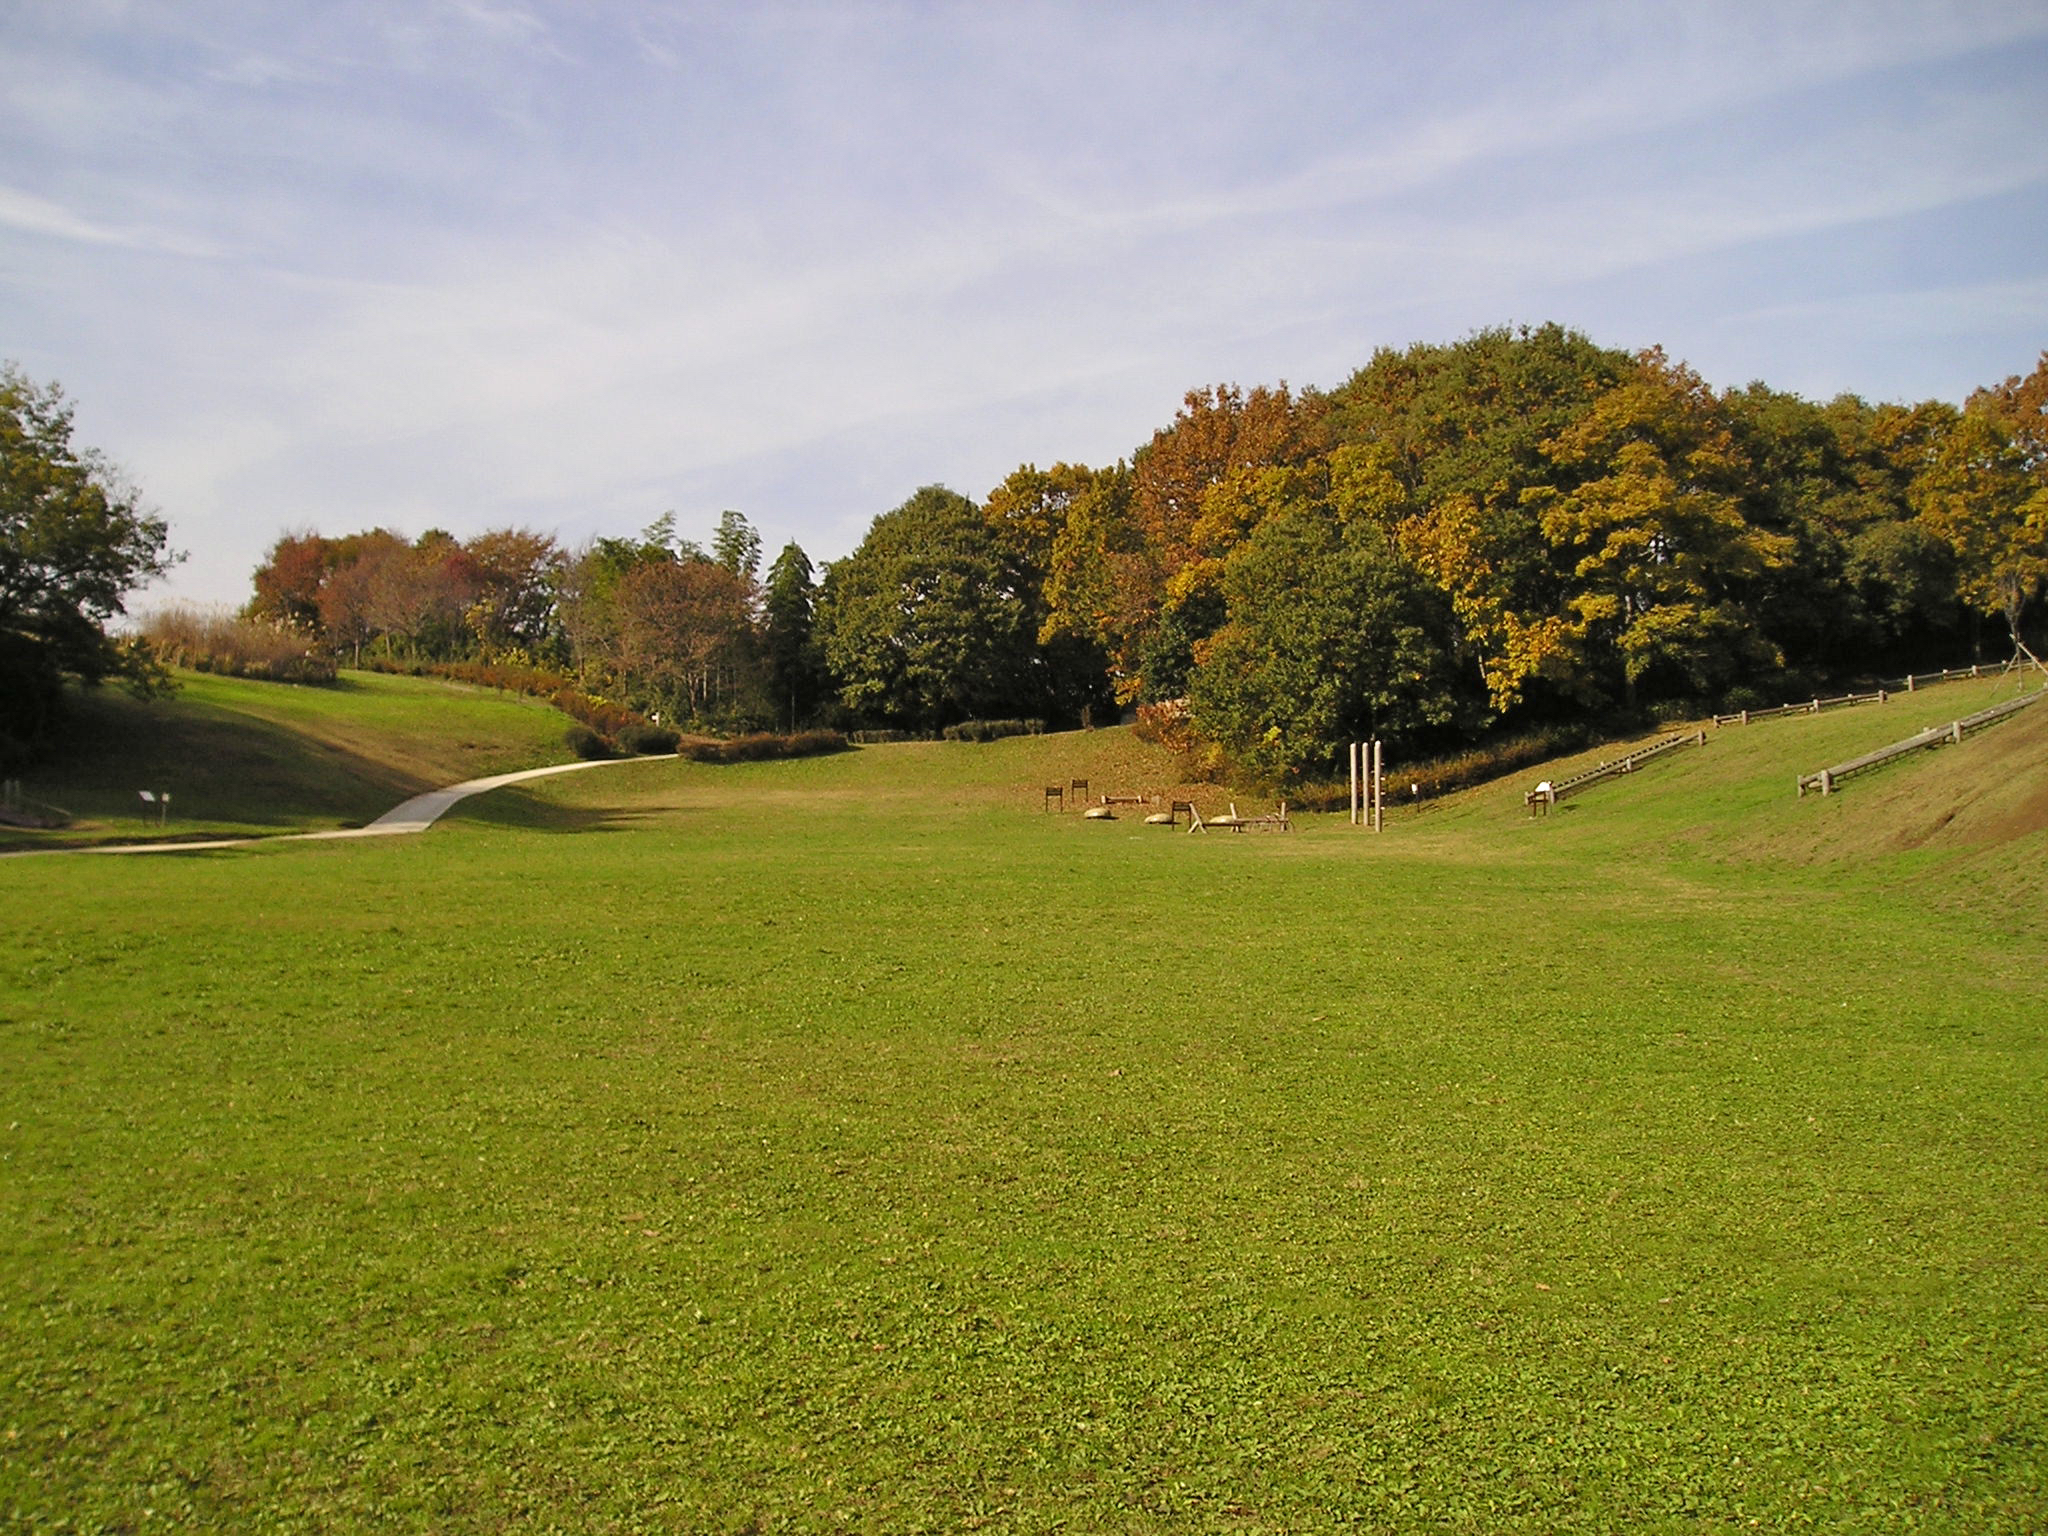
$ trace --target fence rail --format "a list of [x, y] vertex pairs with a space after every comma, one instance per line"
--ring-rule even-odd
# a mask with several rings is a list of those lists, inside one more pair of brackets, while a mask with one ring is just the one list
[[1967, 667], [1951, 668], [1929, 673], [1910, 674], [1889, 687], [1894, 692], [1912, 692], [1928, 684], [1999, 675], [2012, 669], [2010, 663], [1998, 664], [1973, 664]]
[[1767, 709], [1741, 711], [1713, 716], [1714, 724], [1718, 727], [1734, 724], [1743, 724], [1795, 714], [1816, 714], [1829, 709], [1872, 703], [1884, 704], [1890, 698], [1890, 690], [1880, 689], [1874, 692], [1844, 695], [1785, 704]]
[[1824, 795], [1832, 793], [1841, 779], [1877, 766], [1915, 751], [1960, 742], [1966, 737], [2048, 696], [2048, 686], [1942, 725], [1930, 727], [1913, 736], [1861, 756], [1798, 778], [1798, 795], [1803, 798], [1811, 789]]
[[1650, 760], [1688, 746], [1705, 745], [1706, 731], [1698, 730], [1675, 734], [1616, 760], [1603, 763], [1570, 778], [1554, 783], [1546, 781], [1525, 794], [1525, 804], [1529, 806], [1533, 815], [1539, 806], [1546, 812], [1559, 801], [1607, 779], [1631, 773]]

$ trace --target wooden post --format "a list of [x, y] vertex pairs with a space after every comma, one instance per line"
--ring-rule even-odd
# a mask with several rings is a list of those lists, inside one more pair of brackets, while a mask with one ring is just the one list
[[1821, 792], [1824, 796], [1831, 794], [1833, 789], [1833, 776], [1831, 770], [1823, 769], [1820, 774]]
[[1376, 738], [1372, 744], [1372, 781], [1373, 831], [1378, 832], [1383, 830], [1383, 746]]
[[1359, 821], [1359, 744], [1354, 742], [1347, 745], [1349, 776], [1349, 816], [1350, 824], [1356, 826]]

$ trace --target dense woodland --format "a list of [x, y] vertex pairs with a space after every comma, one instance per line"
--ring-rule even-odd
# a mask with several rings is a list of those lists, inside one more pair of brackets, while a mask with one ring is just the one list
[[640, 534], [567, 549], [542, 532], [287, 534], [257, 572], [246, 616], [344, 662], [419, 665], [469, 660], [556, 672], [590, 694], [680, 725], [719, 731], [826, 724], [927, 730], [989, 716], [1101, 723], [1122, 708], [1277, 782], [1327, 774], [1346, 740], [1379, 735], [1401, 755], [1450, 750], [1493, 732], [1777, 701], [1828, 682], [2011, 652], [2048, 577], [2048, 353], [2030, 375], [1977, 391], [1963, 406], [1813, 402], [1757, 384], [1719, 393], [1660, 351], [1618, 352], [1553, 324], [1383, 351], [1336, 389], [1202, 389], [1124, 463], [1019, 467], [979, 503], [932, 485], [876, 518], [859, 549], [819, 570], [793, 542], [764, 567], [760, 537], [740, 513], [725, 512], [707, 548], [681, 538], [667, 515]]

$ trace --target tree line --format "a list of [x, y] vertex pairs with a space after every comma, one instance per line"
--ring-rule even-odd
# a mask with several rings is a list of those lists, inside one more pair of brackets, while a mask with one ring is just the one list
[[[247, 613], [354, 663], [479, 659], [561, 670], [592, 693], [677, 723], [724, 731], [819, 724], [931, 730], [973, 717], [1102, 722], [1122, 708], [1280, 781], [1330, 772], [1344, 741], [1377, 735], [1408, 756], [1551, 722], [1770, 703], [1830, 681], [2002, 651], [2026, 636], [2048, 564], [2048, 363], [1951, 404], [1815, 403], [1758, 383], [1719, 392], [1658, 349], [1625, 353], [1552, 324], [1382, 351], [1335, 389], [1200, 389], [1126, 461], [1021, 466], [979, 501], [930, 485], [876, 518], [857, 550], [820, 568], [793, 542], [762, 570], [762, 538], [739, 512], [724, 513], [706, 547], [679, 536], [671, 515], [639, 533], [568, 549], [544, 532], [286, 534], [257, 571]], [[91, 456], [70, 454], [62, 400], [9, 372], [0, 396], [7, 476], [0, 518], [0, 661], [47, 693], [61, 674], [89, 678], [143, 667], [102, 632], [122, 589], [163, 569], [165, 533]], [[26, 576], [69, 514], [96, 528], [113, 565], [70, 606], [33, 593]]]
[[1549, 324], [1381, 352], [1336, 389], [1219, 386], [1189, 393], [1174, 419], [1124, 462], [1019, 467], [980, 502], [932, 485], [877, 518], [855, 552], [818, 570], [794, 542], [761, 575], [759, 535], [729, 511], [707, 550], [675, 537], [673, 521], [569, 553], [545, 536], [505, 529], [462, 544], [444, 534], [285, 538], [258, 574], [252, 611], [322, 634], [330, 644], [422, 655], [517, 654], [561, 665], [635, 705], [716, 727], [825, 723], [932, 729], [967, 718], [1028, 715], [1071, 724], [1133, 705], [1279, 780], [1329, 772], [1344, 741], [1378, 735], [1405, 753], [1449, 748], [1494, 730], [1576, 718], [1765, 703], [1832, 680], [2013, 645], [2048, 574], [2048, 363], [1952, 404], [1815, 403], [1759, 383], [1719, 392], [1657, 349], [1630, 354]]

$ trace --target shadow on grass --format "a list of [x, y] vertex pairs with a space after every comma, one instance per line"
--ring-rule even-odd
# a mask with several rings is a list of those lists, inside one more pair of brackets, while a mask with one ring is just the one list
[[[139, 791], [171, 792], [171, 827], [195, 832], [210, 826], [285, 830], [335, 823], [362, 824], [432, 785], [353, 751], [319, 742], [282, 726], [187, 699], [172, 711], [107, 690], [79, 698], [48, 759], [21, 776], [27, 797], [64, 810], [80, 822], [136, 819], [143, 806]], [[68, 840], [60, 833], [13, 841], [45, 846]]]
[[559, 833], [610, 832], [627, 831], [661, 817], [666, 820], [677, 814], [672, 806], [655, 809], [624, 806], [567, 805], [531, 793], [517, 786], [507, 786], [461, 801], [441, 819], [447, 824], [464, 823], [498, 828]]

